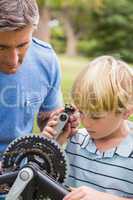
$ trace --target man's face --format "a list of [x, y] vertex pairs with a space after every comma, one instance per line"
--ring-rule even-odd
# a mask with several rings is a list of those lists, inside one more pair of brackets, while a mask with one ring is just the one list
[[11, 74], [16, 73], [23, 61], [23, 59], [29, 46], [32, 37], [33, 29], [34, 28], [26, 26], [28, 27], [26, 27], [20, 30], [14, 31], [12, 31], [0, 32], [0, 71], [7, 74]]

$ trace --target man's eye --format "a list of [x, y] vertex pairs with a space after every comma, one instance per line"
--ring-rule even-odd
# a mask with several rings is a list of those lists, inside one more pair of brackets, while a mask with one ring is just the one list
[[19, 45], [18, 48], [24, 48], [29, 46], [29, 43], [26, 43]]
[[26, 47], [26, 45], [21, 45], [16, 48], [21, 49], [22, 49]]
[[0, 50], [5, 50], [7, 48], [0, 46]]

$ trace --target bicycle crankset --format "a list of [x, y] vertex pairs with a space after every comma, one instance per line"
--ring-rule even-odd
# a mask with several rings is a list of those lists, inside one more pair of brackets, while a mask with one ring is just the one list
[[[64, 183], [64, 181], [67, 175], [67, 164], [64, 153], [61, 149], [57, 142], [54, 141], [47, 138], [33, 135], [34, 136], [27, 136], [19, 138], [15, 140], [9, 145], [7, 149], [3, 155], [2, 165], [3, 169], [3, 173], [18, 171], [28, 164], [31, 164], [38, 167], [40, 171], [44, 172], [47, 175], [59, 183]], [[33, 200], [42, 200], [48, 198], [52, 199], [50, 195], [45, 191], [40, 188], [36, 183], [34, 183]]]

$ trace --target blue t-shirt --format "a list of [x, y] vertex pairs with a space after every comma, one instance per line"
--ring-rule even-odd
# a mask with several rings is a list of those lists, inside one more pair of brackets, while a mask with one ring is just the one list
[[37, 39], [33, 38], [30, 45], [23, 62], [18, 71], [14, 74], [7, 74], [0, 72], [0, 153], [2, 153], [10, 142], [16, 138], [16, 137], [23, 136], [31, 132], [33, 127], [35, 113], [39, 111], [50, 111], [60, 106], [62, 102], [60, 88], [60, 81], [61, 77], [60, 68], [56, 55], [51, 46]]

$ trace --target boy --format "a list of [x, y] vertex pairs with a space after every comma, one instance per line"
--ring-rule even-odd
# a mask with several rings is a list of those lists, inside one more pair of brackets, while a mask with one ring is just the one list
[[[81, 200], [102, 199], [101, 195], [105, 199], [120, 199], [113, 196], [115, 195], [126, 198], [133, 198], [133, 137], [129, 128], [127, 119], [133, 111], [133, 73], [130, 67], [125, 63], [110, 56], [101, 56], [93, 61], [80, 73], [75, 82], [72, 91], [72, 98], [75, 105], [79, 111], [81, 120], [85, 128], [79, 130], [68, 142], [66, 149], [70, 167], [69, 176], [65, 183], [72, 187], [78, 187], [64, 198], [64, 200]], [[69, 126], [68, 130], [61, 134], [58, 141], [61, 143], [65, 142], [69, 135]], [[53, 123], [55, 126], [57, 117], [53, 118], [52, 128], [54, 128]], [[103, 192], [108, 192], [114, 195], [107, 195]]]

